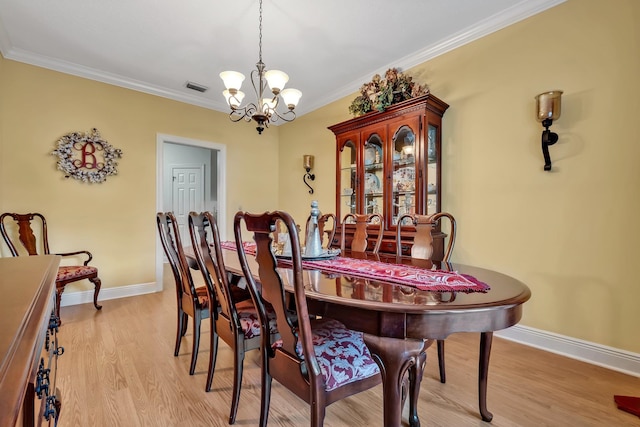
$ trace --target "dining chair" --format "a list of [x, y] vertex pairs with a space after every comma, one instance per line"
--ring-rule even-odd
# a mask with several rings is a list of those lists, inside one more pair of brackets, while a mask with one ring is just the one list
[[202, 320], [210, 317], [210, 307], [215, 305], [210, 301], [206, 286], [195, 286], [186, 258], [181, 240], [177, 221], [173, 213], [169, 212], [164, 213], [160, 212], [156, 215], [158, 231], [163, 248], [169, 262], [175, 280], [177, 308], [177, 330], [174, 355], [178, 357], [182, 338], [186, 333], [189, 316], [193, 320], [193, 339], [191, 360], [189, 374], [193, 375], [195, 371], [200, 339], [200, 326]]
[[[319, 216], [318, 221], [318, 228], [321, 239], [324, 243], [324, 236], [326, 231], [328, 238], [326, 246], [323, 243], [323, 247], [327, 248], [331, 248], [333, 245], [333, 241], [335, 237], [337, 224], [336, 221], [336, 217], [333, 213], [323, 214], [324, 215]], [[309, 220], [312, 218], [309, 216], [306, 222], [305, 232], [304, 236], [308, 236], [309, 224]], [[328, 221], [331, 221], [332, 227], [330, 230], [326, 230]]]
[[[13, 257], [20, 255], [15, 239], [19, 240], [29, 256], [44, 254], [50, 254], [47, 224], [44, 216], [39, 213], [20, 214], [16, 213], [3, 213], [0, 217], [0, 232]], [[92, 254], [86, 250], [54, 254], [64, 257], [75, 257], [81, 255], [86, 258], [82, 265], [59, 266], [56, 278], [56, 298], [55, 307], [56, 315], [60, 318], [60, 309], [61, 297], [67, 284], [86, 279], [93, 283], [94, 287], [93, 304], [98, 311], [103, 307], [97, 302], [101, 286], [101, 281], [98, 276], [98, 268], [88, 265], [92, 258]], [[14, 219], [16, 230], [9, 226], [8, 218]], [[32, 225], [36, 228], [35, 233]]]
[[[383, 238], [383, 218], [381, 214], [361, 214], [347, 213], [343, 218], [341, 226], [341, 242], [340, 247], [342, 251], [349, 250], [352, 252], [366, 252], [369, 245], [369, 228], [374, 228], [377, 234], [371, 253], [378, 254]], [[346, 237], [347, 225], [352, 223], [348, 223], [349, 220], [355, 222], [355, 228], [352, 239], [348, 248]]]
[[[247, 351], [260, 348], [260, 325], [257, 311], [251, 299], [243, 299], [242, 289], [232, 285], [228, 279], [222, 252], [220, 236], [215, 218], [210, 212], [190, 212], [188, 218], [189, 228], [193, 251], [198, 267], [202, 274], [209, 293], [209, 301], [216, 301], [218, 307], [210, 318], [211, 328], [211, 340], [209, 364], [205, 391], [210, 391], [215, 368], [219, 336], [234, 351], [234, 377], [229, 424], [235, 423], [241, 390], [244, 358]], [[269, 338], [272, 343], [279, 338], [273, 316], [271, 315], [269, 329]]]
[[[294, 220], [285, 212], [277, 211], [256, 215], [238, 212], [234, 219], [234, 232], [239, 260], [255, 304], [258, 309], [262, 331], [261, 350], [262, 389], [260, 417], [260, 426], [267, 426], [272, 380], [274, 379], [310, 405], [310, 426], [322, 427], [327, 406], [338, 400], [373, 387], [381, 382], [380, 370], [364, 342], [363, 334], [347, 329], [342, 323], [330, 318], [310, 318], [305, 295], [299, 238]], [[272, 250], [272, 233], [278, 220], [285, 223], [291, 243], [291, 270], [280, 271]], [[256, 245], [255, 259], [261, 289], [259, 290], [244, 248], [242, 230], [244, 226], [252, 235]], [[266, 303], [273, 307], [281, 340], [273, 345], [267, 338], [268, 320], [265, 309]], [[288, 308], [294, 310], [297, 316], [297, 324], [293, 323], [287, 313]], [[287, 292], [283, 283], [287, 283]], [[289, 298], [293, 292], [293, 301]]]
[[[454, 218], [450, 213], [444, 212], [441, 212], [430, 215], [406, 214], [399, 216], [396, 231], [396, 255], [401, 256], [403, 252], [402, 237], [402, 232], [407, 230], [406, 224], [411, 226], [416, 230], [412, 233], [413, 241], [410, 251], [410, 257], [423, 260], [431, 260], [433, 253], [433, 239], [432, 232], [441, 218], [447, 218], [450, 222], [450, 231], [444, 253], [443, 259], [437, 261], [449, 262], [452, 251], [455, 243], [456, 233], [456, 222]], [[442, 384], [446, 382], [444, 346], [444, 340], [437, 340], [437, 346], [440, 380]]]

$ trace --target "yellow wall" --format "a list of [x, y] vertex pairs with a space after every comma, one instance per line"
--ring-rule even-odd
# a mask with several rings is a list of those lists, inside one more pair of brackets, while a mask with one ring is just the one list
[[[635, 266], [640, 228], [636, 219], [640, 206], [639, 133], [635, 124], [640, 102], [640, 32], [640, 3], [635, 0], [569, 0], [559, 6], [408, 70], [420, 83], [428, 83], [434, 94], [450, 104], [443, 125], [443, 208], [455, 215], [460, 229], [453, 260], [493, 268], [516, 277], [529, 285], [534, 295], [525, 308], [524, 325], [640, 353], [636, 329], [640, 321], [640, 282]], [[227, 236], [231, 236], [231, 220], [238, 207], [255, 212], [278, 208], [288, 211], [301, 223], [307, 218], [310, 200], [317, 199], [325, 213], [335, 209], [335, 141], [327, 126], [350, 118], [347, 111], [352, 95], [258, 136], [252, 125], [230, 123], [224, 114], [0, 58], [0, 211], [40, 211], [49, 219], [53, 251], [91, 249], [106, 288], [155, 281], [156, 137], [158, 132], [228, 145], [227, 192]], [[124, 152], [118, 175], [101, 184], [89, 185], [66, 179], [55, 168], [56, 158], [50, 154], [60, 136], [72, 131], [85, 131], [97, 126], [105, 139]], [[551, 150], [554, 171], [543, 173], [540, 146], [541, 126], [534, 120], [534, 95], [549, 89], [564, 89], [562, 117], [552, 126], [561, 139]], [[303, 183], [302, 154], [315, 154], [315, 195], [309, 195]], [[75, 290], [91, 289], [88, 283]]]
[[[637, 327], [640, 323], [640, 273], [635, 262], [639, 255], [640, 167], [640, 136], [636, 123], [640, 100], [640, 2], [633, 0], [570, 0], [561, 5], [408, 70], [421, 83], [428, 83], [433, 93], [450, 105], [443, 122], [443, 205], [458, 221], [458, 237], [454, 254], [454, 261], [492, 268], [514, 276], [530, 286], [533, 296], [525, 307], [523, 325], [640, 353]], [[309, 114], [280, 129], [280, 207], [291, 212], [299, 222], [305, 220], [309, 210], [307, 202], [316, 197], [325, 213], [335, 209], [335, 141], [327, 126], [350, 118], [347, 108], [353, 95]], [[561, 118], [551, 128], [560, 135], [559, 143], [550, 148], [554, 171], [544, 173], [540, 142], [541, 126], [535, 119], [535, 94], [552, 89], [564, 89]], [[302, 182], [301, 154], [316, 155], [316, 195], [308, 195]]]
[[[227, 144], [227, 236], [232, 236], [232, 219], [239, 205], [250, 211], [272, 210], [277, 206], [278, 128], [272, 128], [259, 137], [253, 126], [245, 123], [231, 123], [225, 114], [8, 60], [0, 59], [0, 212], [42, 212], [48, 220], [51, 248], [54, 253], [88, 248], [93, 254], [104, 288], [155, 282], [156, 144], [157, 133]], [[57, 157], [50, 154], [60, 136], [73, 131], [87, 131], [94, 126], [110, 144], [123, 150], [123, 158], [119, 161], [118, 174], [101, 184], [88, 184], [64, 177], [62, 172], [56, 170]], [[68, 286], [68, 292], [93, 288], [90, 283]], [[3, 256], [9, 255], [3, 242], [0, 246]]]

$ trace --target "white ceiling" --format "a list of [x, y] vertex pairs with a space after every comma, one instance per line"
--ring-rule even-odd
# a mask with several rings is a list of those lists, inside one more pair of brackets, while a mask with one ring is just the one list
[[[180, 0], [0, 0], [0, 52], [6, 58], [177, 100], [224, 112], [228, 111], [221, 93], [224, 87], [218, 73], [229, 69], [239, 71], [248, 76], [258, 59], [258, 0]], [[376, 73], [383, 73], [387, 68], [396, 67], [404, 70], [561, 3], [563, 0], [328, 0], [314, 2], [302, 0], [263, 0], [263, 61], [268, 68], [284, 70], [291, 77], [288, 85], [304, 92], [297, 111], [301, 115], [355, 92]], [[205, 93], [196, 92], [185, 87], [188, 80], [211, 88]], [[243, 87], [248, 99], [254, 99], [247, 76]]]

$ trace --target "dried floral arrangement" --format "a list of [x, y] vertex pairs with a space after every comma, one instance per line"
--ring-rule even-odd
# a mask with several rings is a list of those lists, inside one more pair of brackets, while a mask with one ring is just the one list
[[383, 79], [379, 74], [374, 75], [371, 81], [363, 85], [360, 89], [360, 94], [354, 99], [349, 107], [349, 112], [355, 116], [361, 115], [374, 110], [383, 111], [389, 106], [393, 104], [430, 93], [427, 85], [420, 85], [412, 81], [412, 77], [402, 73], [396, 68], [387, 69]]
[[58, 156], [57, 168], [63, 172], [66, 178], [73, 178], [83, 182], [96, 183], [103, 183], [109, 175], [117, 175], [117, 159], [122, 157], [122, 150], [115, 148], [106, 141], [102, 139], [98, 130], [94, 128], [89, 132], [75, 132], [67, 134], [58, 140], [56, 149], [50, 154]]

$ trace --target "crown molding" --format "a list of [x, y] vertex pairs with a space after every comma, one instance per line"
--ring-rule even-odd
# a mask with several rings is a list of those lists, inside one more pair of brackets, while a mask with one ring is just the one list
[[[369, 81], [373, 74], [384, 73], [387, 69], [396, 67], [402, 70], [413, 67], [534, 15], [565, 2], [567, 0], [522, 0], [510, 8], [433, 44], [373, 71], [368, 76], [362, 76], [322, 97], [295, 109], [298, 117], [352, 94], [356, 92], [363, 82]], [[228, 113], [228, 108], [223, 99], [213, 100], [180, 92], [169, 88], [152, 85], [148, 83], [84, 66], [32, 53], [12, 47], [10, 39], [0, 21], [0, 51], [4, 58], [56, 71], [161, 97], [221, 112]]]

